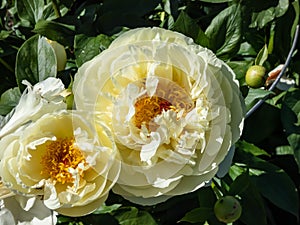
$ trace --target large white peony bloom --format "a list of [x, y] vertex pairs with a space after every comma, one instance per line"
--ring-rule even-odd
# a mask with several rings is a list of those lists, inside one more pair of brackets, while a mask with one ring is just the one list
[[220, 60], [209, 50], [193, 43], [192, 39], [178, 33], [158, 28], [139, 28], [127, 32], [116, 39], [109, 48], [85, 64], [79, 69], [74, 81], [75, 104], [77, 108], [95, 112], [94, 122], [101, 142], [108, 146], [117, 146], [122, 159], [122, 168], [118, 181], [113, 190], [130, 201], [141, 204], [155, 204], [173, 196], [191, 192], [207, 184], [217, 173], [219, 164], [223, 161], [231, 146], [237, 141], [240, 136], [243, 125], [244, 105], [234, 73], [225, 63]]
[[86, 119], [89, 115], [74, 111], [63, 111], [48, 113], [29, 125], [4, 137], [0, 141], [1, 151], [0, 174], [3, 183], [10, 189], [17, 193], [28, 197], [33, 196], [40, 196], [45, 206], [62, 214], [72, 216], [81, 216], [91, 212], [103, 204], [106, 199], [111, 188], [118, 177], [120, 166], [119, 160], [115, 161], [116, 152], [111, 146], [109, 148], [100, 144], [93, 128]]

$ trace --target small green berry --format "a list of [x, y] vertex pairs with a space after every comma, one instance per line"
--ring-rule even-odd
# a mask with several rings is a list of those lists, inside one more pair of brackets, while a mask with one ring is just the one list
[[245, 79], [248, 86], [253, 88], [257, 88], [261, 87], [264, 83], [265, 79], [264, 78], [266, 71], [266, 69], [262, 66], [258, 65], [254, 65], [249, 68], [246, 73]]
[[214, 212], [218, 220], [225, 223], [231, 223], [235, 221], [240, 217], [242, 212], [242, 208], [239, 202], [235, 197], [231, 196], [224, 196], [217, 201], [214, 206]]

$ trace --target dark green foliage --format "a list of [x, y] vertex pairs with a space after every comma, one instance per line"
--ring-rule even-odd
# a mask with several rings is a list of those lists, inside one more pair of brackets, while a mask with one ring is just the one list
[[[107, 48], [116, 36], [132, 28], [150, 26], [159, 26], [182, 33], [192, 38], [195, 42], [212, 50], [235, 71], [248, 109], [258, 100], [266, 97], [270, 97], [256, 112], [246, 119], [243, 134], [240, 141], [236, 145], [236, 150], [230, 171], [225, 177], [213, 179], [212, 184], [186, 195], [175, 197], [155, 206], [140, 206], [132, 204], [122, 198], [111, 193], [107, 201], [107, 206], [97, 210], [93, 214], [77, 218], [58, 216], [58, 224], [67, 225], [121, 224], [128, 225], [142, 224], [147, 225], [201, 224], [218, 225], [222, 224], [216, 218], [213, 211], [214, 204], [221, 195], [233, 195], [239, 199], [243, 209], [241, 217], [233, 225], [273, 225], [280, 224], [295, 225], [299, 223], [300, 150], [300, 93], [299, 89], [300, 69], [300, 40], [298, 44], [298, 52], [294, 53], [291, 64], [285, 76], [296, 81], [294, 87], [288, 90], [276, 89], [270, 93], [265, 86], [261, 89], [250, 89], [245, 82], [245, 73], [250, 66], [256, 64], [264, 66], [268, 72], [280, 64], [284, 64], [291, 46], [299, 19], [299, 1], [293, 0], [143, 0], [62, 0], [58, 1], [24, 0], [7, 1], [0, 4], [0, 115], [6, 115], [16, 105], [24, 89], [22, 79], [34, 84], [50, 76], [63, 77], [67, 87], [78, 67]], [[66, 47], [68, 58], [66, 70], [56, 74], [56, 59], [53, 51], [44, 37], [57, 41]]]

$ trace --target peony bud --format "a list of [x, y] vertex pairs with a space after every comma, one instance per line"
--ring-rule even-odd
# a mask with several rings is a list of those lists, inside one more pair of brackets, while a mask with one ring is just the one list
[[57, 61], [57, 71], [61, 71], [65, 69], [67, 58], [66, 52], [64, 46], [63, 46], [60, 44], [58, 42], [47, 39], [46, 39], [48, 43], [52, 46], [55, 52], [56, 57]]
[[258, 65], [254, 65], [249, 68], [246, 73], [246, 77], [245, 77], [247, 85], [253, 88], [257, 88], [261, 87], [264, 83], [264, 78], [266, 70], [263, 66]]
[[231, 196], [225, 196], [221, 198], [215, 203], [214, 210], [215, 214], [218, 220], [225, 223], [231, 223], [235, 221], [240, 217], [242, 212], [242, 208], [239, 202], [235, 197]]

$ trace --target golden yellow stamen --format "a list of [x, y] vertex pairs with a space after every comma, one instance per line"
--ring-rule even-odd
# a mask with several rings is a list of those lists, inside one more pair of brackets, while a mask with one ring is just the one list
[[80, 163], [86, 164], [85, 158], [82, 153], [78, 148], [74, 146], [74, 138], [59, 138], [55, 141], [53, 141], [46, 146], [46, 153], [42, 156], [41, 163], [43, 167], [41, 174], [48, 175], [54, 180], [63, 184], [66, 183], [70, 183], [74, 182], [74, 179], [69, 171], [69, 168], [76, 169]]
[[135, 111], [134, 120], [136, 127], [141, 128], [142, 123], [143, 125], [144, 123], [149, 130], [149, 122], [156, 116], [162, 113], [163, 110], [168, 111], [166, 110], [175, 109], [170, 102], [162, 98], [155, 96], [151, 97], [147, 96], [137, 100], [135, 103]]

